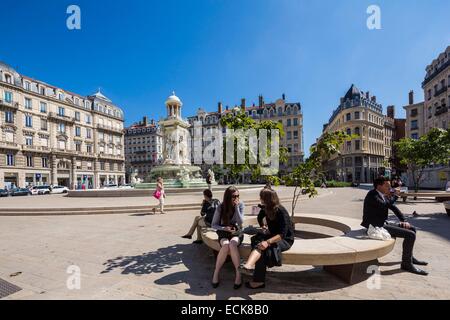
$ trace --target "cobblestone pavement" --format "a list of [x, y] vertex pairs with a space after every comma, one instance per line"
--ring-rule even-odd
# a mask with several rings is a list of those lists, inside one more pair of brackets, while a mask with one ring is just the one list
[[[140, 215], [136, 214], [85, 216], [21, 217], [0, 217], [0, 278], [23, 289], [5, 299], [411, 299], [450, 299], [450, 219], [446, 214], [442, 204], [424, 200], [406, 203], [399, 203], [399, 207], [419, 230], [414, 255], [431, 263], [425, 269], [431, 273], [427, 278], [403, 272], [399, 269], [402, 240], [397, 241], [394, 251], [380, 260], [381, 279], [370, 276], [363, 269], [356, 284], [351, 286], [312, 266], [283, 266], [268, 273], [267, 287], [263, 291], [233, 290], [233, 273], [231, 264], [225, 265], [221, 277], [221, 287], [212, 290], [210, 283], [214, 262], [213, 254], [203, 245], [193, 245], [190, 240], [179, 238], [187, 231], [197, 211], [171, 212], [165, 215]], [[346, 188], [322, 191], [319, 197], [312, 199], [301, 199], [297, 209], [298, 213], [317, 213], [360, 218], [362, 214], [362, 201], [368, 190]], [[75, 284], [67, 270], [72, 265], [78, 266], [81, 273], [80, 289], [67, 289]], [[171, 196], [170, 202], [199, 201], [202, 195]], [[244, 201], [258, 199], [258, 190], [241, 190]], [[51, 196], [38, 205], [45, 207], [47, 201], [60, 204], [67, 200], [58, 196]], [[279, 188], [279, 193], [285, 198], [292, 193], [292, 188]], [[116, 199], [123, 206], [138, 200]], [[416, 210], [421, 216], [413, 218], [410, 214]]]

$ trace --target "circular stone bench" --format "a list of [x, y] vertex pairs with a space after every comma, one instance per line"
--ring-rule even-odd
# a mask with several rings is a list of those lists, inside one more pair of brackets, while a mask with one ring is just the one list
[[[296, 239], [291, 249], [283, 253], [283, 264], [294, 265], [304, 265], [323, 266], [325, 270], [337, 276], [347, 282], [352, 283], [353, 274], [357, 264], [375, 260], [388, 254], [393, 250], [395, 243], [394, 239], [388, 241], [374, 240], [368, 238], [366, 234], [366, 229], [360, 226], [360, 220], [349, 218], [325, 215], [311, 214], [303, 214], [293, 219], [296, 224], [304, 224], [317, 225], [337, 229], [345, 234], [341, 236], [315, 239]], [[215, 251], [219, 251], [220, 247], [217, 235], [215, 231], [209, 228], [203, 230], [202, 235], [203, 240], [206, 245]], [[247, 258], [251, 251], [250, 241], [251, 235], [245, 234], [243, 243], [240, 247], [240, 253], [242, 258]], [[244, 227], [251, 225], [258, 225], [256, 217], [247, 217], [244, 222]]]

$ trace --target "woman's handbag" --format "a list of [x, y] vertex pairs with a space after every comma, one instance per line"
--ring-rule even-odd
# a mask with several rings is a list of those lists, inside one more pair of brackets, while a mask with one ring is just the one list
[[269, 268], [282, 266], [282, 258], [281, 249], [275, 244], [266, 249], [265, 252], [264, 259], [265, 257], [266, 266]]
[[161, 191], [157, 190], [153, 193], [153, 195], [154, 197], [159, 200], [161, 197]]

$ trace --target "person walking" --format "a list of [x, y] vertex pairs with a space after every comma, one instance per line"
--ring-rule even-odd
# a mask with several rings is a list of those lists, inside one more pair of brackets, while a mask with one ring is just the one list
[[[160, 212], [161, 214], [165, 214], [164, 209], [164, 200], [166, 196], [165, 194], [164, 187], [164, 183], [163, 178], [159, 177], [157, 179], [156, 189], [154, 193], [154, 197], [159, 200], [159, 206]], [[155, 215], [156, 211], [156, 207], [153, 208], [153, 212]]]

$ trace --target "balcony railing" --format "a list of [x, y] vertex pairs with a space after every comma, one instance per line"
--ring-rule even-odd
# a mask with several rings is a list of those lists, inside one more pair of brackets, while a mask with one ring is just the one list
[[55, 148], [51, 148], [52, 152], [68, 154], [73, 155], [77, 153], [79, 153], [74, 150], [67, 149]]
[[440, 95], [441, 95], [441, 94], [446, 92], [448, 88], [446, 86], [440, 89], [435, 92], [434, 97], [436, 97]]
[[9, 102], [3, 99], [0, 99], [0, 106], [2, 106], [14, 109], [18, 109], [19, 107], [19, 103], [17, 102], [12, 102], [14, 101]]
[[97, 128], [101, 130], [111, 131], [117, 133], [123, 133], [123, 129], [117, 128], [107, 125], [101, 124], [97, 124]]
[[22, 148], [22, 150], [26, 151], [37, 152], [50, 152], [50, 148], [45, 146], [26, 145], [25, 145], [23, 145]]
[[7, 149], [15, 150], [19, 150], [20, 148], [20, 147], [17, 143], [13, 142], [5, 141], [0, 141], [0, 148]]
[[119, 160], [124, 160], [124, 156], [123, 155], [119, 155], [107, 154], [101, 152], [99, 155], [100, 158], [114, 159]]
[[68, 117], [70, 116], [63, 115], [53, 112], [49, 112], [48, 116], [50, 119], [54, 119], [59, 120], [70, 123], [74, 123], [75, 121], [76, 120], [72, 117]]
[[448, 112], [448, 107], [446, 106], [442, 106], [440, 107], [439, 107], [436, 109], [435, 116], [438, 116], [447, 112]]

